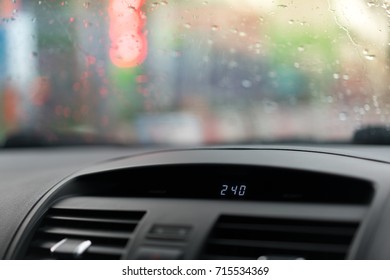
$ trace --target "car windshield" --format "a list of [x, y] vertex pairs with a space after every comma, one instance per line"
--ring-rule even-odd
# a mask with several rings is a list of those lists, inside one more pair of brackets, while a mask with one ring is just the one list
[[240, 143], [263, 141], [276, 142], [291, 139], [326, 142], [333, 141], [350, 141], [354, 132], [368, 126], [378, 126], [387, 129], [390, 122], [389, 38], [390, 1], [386, 0], [267, 0], [263, 1], [253, 0], [162, 0], [155, 1], [133, 0], [100, 0], [96, 1], [62, 0], [0, 0], [0, 142], [4, 142], [12, 135], [38, 135], [49, 144], [79, 136], [86, 143], [101, 140], [133, 144], [168, 143], [181, 144]]

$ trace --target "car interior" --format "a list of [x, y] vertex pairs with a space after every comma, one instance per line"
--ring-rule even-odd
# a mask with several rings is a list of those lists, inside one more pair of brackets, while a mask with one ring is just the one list
[[369, 1], [335, 0], [295, 1], [215, 0], [202, 1], [182, 0], [155, 1], [131, 0], [64, 1], [60, 0], [0, 0], [0, 255], [1, 260], [367, 260], [390, 259], [390, 76], [390, 4], [387, 0]]

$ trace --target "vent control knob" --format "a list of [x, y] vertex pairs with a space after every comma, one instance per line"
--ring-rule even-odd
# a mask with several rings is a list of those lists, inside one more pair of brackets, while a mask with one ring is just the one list
[[62, 259], [80, 259], [92, 244], [93, 243], [89, 240], [85, 240], [75, 239], [65, 238], [58, 242], [50, 248], [50, 252], [55, 258]]

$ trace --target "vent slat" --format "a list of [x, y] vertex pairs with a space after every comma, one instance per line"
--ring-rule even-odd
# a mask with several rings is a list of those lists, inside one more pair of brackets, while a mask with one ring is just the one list
[[119, 224], [132, 225], [136, 225], [138, 222], [138, 220], [115, 219], [91, 217], [84, 217], [66, 216], [52, 215], [48, 215], [46, 220], [65, 221], [78, 221], [82, 222], [101, 223], [101, 224], [108, 223], [112, 224], [116, 223]]
[[123, 252], [123, 248], [119, 248], [102, 246], [90, 246], [92, 247], [88, 249], [87, 254], [91, 254], [108, 255], [115, 255], [120, 256]]
[[49, 210], [49, 215], [69, 216], [82, 217], [87, 217], [94, 218], [94, 217], [114, 219], [131, 219], [140, 220], [143, 216], [145, 212], [139, 211], [131, 211], [109, 210], [100, 210], [98, 209], [94, 210], [88, 209], [79, 209], [59, 208], [55, 208], [55, 207]]
[[248, 258], [242, 256], [236, 255], [232, 255], [228, 256], [224, 255], [210, 255], [204, 254], [202, 258], [208, 260], [241, 260], [248, 260]]
[[223, 239], [212, 239], [207, 242], [212, 245], [219, 245], [228, 246], [260, 248], [260, 249], [264, 248], [269, 249], [271, 248], [285, 250], [310, 251], [320, 252], [343, 253], [348, 249], [348, 246], [338, 245], [321, 244], [305, 243], [279, 242], [265, 241], [239, 240]]
[[57, 243], [53, 241], [39, 240], [35, 240], [30, 244], [30, 248], [33, 248], [45, 250], [49, 250]]
[[206, 243], [203, 251], [202, 258], [207, 259], [256, 259], [260, 257], [282, 259], [292, 259], [296, 258], [311, 259], [343, 259], [346, 257], [358, 226], [357, 222], [345, 222], [291, 219], [279, 218], [271, 218], [236, 216], [223, 215], [218, 220], [214, 226]]
[[353, 235], [356, 229], [355, 227], [341, 227], [339, 228], [323, 226], [317, 226], [319, 227], [309, 225], [305, 226], [278, 225], [241, 224], [226, 223], [222, 223], [217, 225], [217, 229], [226, 229], [250, 231], [273, 232], [301, 233], [314, 234], [335, 235], [344, 236], [348, 236]]
[[126, 246], [130, 239], [132, 233], [145, 213], [140, 211], [93, 210], [89, 209], [78, 209], [52, 208], [48, 212], [37, 229], [26, 253], [25, 259], [52, 259], [59, 258], [72, 259], [76, 257], [72, 255], [72, 249], [65, 251], [60, 254], [50, 252], [50, 249], [57, 244], [66, 239], [67, 246], [77, 246], [80, 242], [89, 241], [90, 245], [81, 256], [77, 257], [83, 259], [120, 259], [124, 252]]
[[75, 229], [63, 228], [57, 227], [59, 228], [43, 228], [39, 229], [39, 232], [43, 232], [41, 233], [56, 235], [74, 237], [86, 237], [84, 238], [93, 237], [105, 238], [116, 239], [128, 239], [129, 237], [129, 233], [125, 233], [106, 230], [91, 230]]
[[77, 228], [81, 228], [93, 230], [109, 229], [113, 231], [126, 232], [133, 231], [138, 224], [132, 220], [127, 223], [110, 222], [107, 220], [103, 221], [103, 222], [98, 219], [95, 221], [88, 219], [88, 220], [83, 218], [79, 220], [80, 219], [53, 219], [49, 218], [45, 220], [45, 226], [50, 227], [58, 227]]

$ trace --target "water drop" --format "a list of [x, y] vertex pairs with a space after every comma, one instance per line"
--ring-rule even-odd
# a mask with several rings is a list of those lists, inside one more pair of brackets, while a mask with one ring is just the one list
[[294, 65], [295, 68], [300, 68], [300, 64], [297, 62], [295, 62]]
[[287, 8], [289, 6], [282, 4], [278, 5], [279, 8]]
[[270, 71], [268, 74], [269, 77], [272, 78], [276, 78], [277, 77], [277, 73], [274, 71]]
[[241, 83], [244, 88], [251, 88], [252, 86], [252, 82], [248, 80], [243, 80]]
[[228, 65], [228, 68], [231, 69], [236, 68], [238, 65], [239, 64], [235, 61], [230, 61]]
[[340, 78], [340, 74], [336, 73], [334, 73], [333, 76], [334, 79], [339, 79]]
[[345, 112], [340, 112], [339, 115], [339, 119], [342, 121], [346, 121], [348, 116], [347, 117], [347, 113]]
[[239, 31], [239, 36], [242, 37], [244, 37], [248, 35], [246, 33], [241, 31], [240, 33]]
[[187, 23], [183, 25], [185, 26], [184, 27], [188, 29], [192, 28], [191, 27], [191, 24]]
[[375, 60], [376, 56], [373, 54], [365, 54], [365, 58], [368, 60], [373, 61], [371, 60]]
[[349, 75], [348, 74], [344, 74], [343, 76], [343, 80], [349, 80]]
[[217, 25], [212, 25], [211, 30], [213, 31], [217, 31], [219, 28], [219, 26]]
[[385, 2], [382, 4], [382, 8], [384, 8], [387, 13], [390, 14], [390, 3]]
[[295, 21], [291, 19], [287, 22], [290, 24], [294, 24]]
[[275, 112], [278, 108], [278, 104], [277, 103], [272, 101], [266, 100], [265, 102], [264, 100], [263, 106], [266, 113], [271, 113]]
[[161, 1], [161, 5], [164, 6], [168, 5], [168, 1]]
[[304, 46], [299, 46], [298, 49], [298, 51], [303, 52], [305, 50]]

